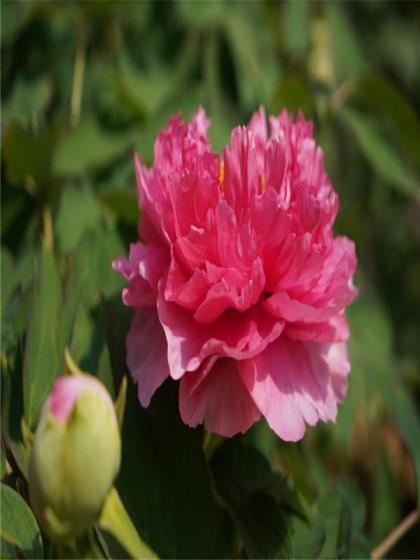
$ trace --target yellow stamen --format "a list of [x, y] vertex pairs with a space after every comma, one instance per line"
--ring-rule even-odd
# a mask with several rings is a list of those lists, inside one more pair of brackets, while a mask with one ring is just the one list
[[265, 178], [264, 174], [261, 174], [261, 192], [264, 193], [265, 191]]
[[223, 185], [224, 179], [224, 162], [222, 159], [220, 163], [219, 174], [219, 188], [222, 196], [224, 196], [224, 183]]
[[219, 183], [223, 183], [224, 179], [224, 162], [223, 159], [220, 163], [219, 176]]

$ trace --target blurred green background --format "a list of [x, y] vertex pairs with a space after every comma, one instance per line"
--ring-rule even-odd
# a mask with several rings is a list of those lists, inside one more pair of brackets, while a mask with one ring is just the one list
[[[135, 405], [135, 390], [130, 386], [119, 489], [140, 533], [164, 557], [271, 555], [303, 557], [366, 557], [418, 503], [420, 476], [420, 124], [420, 4], [416, 2], [270, 2], [2, 1], [1, 8], [2, 165], [1, 170], [2, 451], [1, 478], [26, 500], [27, 447], [20, 420], [33, 429], [41, 405], [61, 368], [66, 343], [81, 367], [97, 374], [114, 394], [124, 370], [124, 338], [130, 314], [120, 303], [121, 280], [109, 266], [115, 256], [127, 253], [128, 243], [135, 240], [138, 213], [133, 166], [134, 149], [151, 164], [155, 134], [179, 110], [186, 119], [202, 104], [213, 122], [209, 135], [216, 151], [228, 142], [232, 127], [245, 122], [261, 103], [274, 115], [284, 108], [313, 120], [316, 137], [325, 152], [326, 167], [342, 203], [335, 230], [355, 240], [360, 264], [356, 280], [361, 296], [350, 308], [352, 369], [349, 394], [340, 411], [337, 424], [310, 429], [301, 445], [279, 443], [262, 421], [237, 444], [249, 443], [285, 483], [275, 497], [282, 509], [301, 514], [288, 519], [277, 542], [269, 528], [273, 513], [265, 520], [261, 503], [249, 505], [263, 526], [236, 510], [233, 518], [241, 539], [235, 538], [231, 522], [196, 479], [202, 475], [200, 432], [187, 429], [177, 420], [175, 388], [164, 387], [147, 413]], [[415, 558], [419, 553], [418, 527], [413, 527], [389, 553], [393, 557]], [[213, 472], [240, 479], [228, 449], [213, 458]], [[1, 554], [35, 554], [17, 538]], [[216, 535], [209, 545], [204, 536], [211, 523]], [[269, 549], [252, 549], [252, 542], [269, 542]], [[254, 464], [252, 457], [243, 456], [244, 468]], [[310, 527], [301, 521], [311, 511]]]

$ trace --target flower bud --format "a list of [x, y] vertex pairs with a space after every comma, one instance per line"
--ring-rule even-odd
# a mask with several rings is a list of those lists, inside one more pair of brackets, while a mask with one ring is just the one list
[[112, 400], [105, 388], [96, 378], [85, 374], [60, 377], [55, 383], [51, 393], [44, 405], [34, 439], [31, 456], [29, 474], [29, 486], [31, 503], [40, 522], [52, 539], [65, 540], [76, 537], [85, 531], [95, 522], [120, 466], [121, 444], [118, 424]]

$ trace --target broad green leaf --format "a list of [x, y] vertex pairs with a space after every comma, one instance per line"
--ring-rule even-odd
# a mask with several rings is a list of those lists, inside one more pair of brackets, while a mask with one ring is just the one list
[[365, 116], [353, 109], [346, 109], [341, 112], [341, 116], [346, 125], [354, 135], [358, 143], [363, 154], [378, 174], [388, 183], [393, 186], [398, 190], [408, 195], [413, 195], [419, 192], [419, 187], [396, 150], [382, 135], [377, 127]]
[[102, 192], [99, 197], [101, 203], [120, 220], [129, 226], [136, 226], [139, 219], [139, 211], [137, 198], [133, 182], [129, 189], [124, 190], [120, 189], [107, 190]]
[[331, 3], [326, 4], [326, 10], [330, 43], [330, 47], [334, 63], [336, 81], [339, 83], [343, 80], [359, 75], [363, 71], [365, 64], [359, 41], [347, 16], [345, 9], [341, 3]]
[[390, 387], [387, 392], [387, 404], [392, 417], [412, 456], [416, 476], [417, 492], [417, 500], [420, 505], [420, 448], [419, 444], [420, 424], [420, 418], [419, 411], [416, 407], [411, 397], [401, 384], [401, 381], [394, 387]]
[[254, 110], [258, 102], [261, 98], [261, 84], [262, 62], [259, 58], [259, 50], [260, 44], [257, 39], [254, 19], [255, 13], [255, 6], [249, 2], [246, 9], [241, 9], [241, 5], [234, 3], [230, 3], [223, 21], [227, 37], [232, 49], [237, 73], [237, 82], [242, 104], [248, 110]]
[[272, 472], [270, 465], [260, 453], [251, 447], [242, 445], [240, 439], [234, 439], [225, 442], [216, 449], [211, 461], [211, 466], [215, 485], [222, 504], [228, 509], [232, 515], [248, 555], [251, 558], [285, 558], [291, 556], [291, 545], [287, 517], [283, 508], [269, 492], [282, 481], [282, 477]]
[[374, 547], [383, 541], [383, 540], [398, 523], [401, 517], [401, 514], [398, 502], [398, 492], [395, 486], [390, 466], [385, 451], [382, 450], [378, 455], [376, 463], [375, 474], [373, 485], [373, 493], [372, 516], [371, 526], [372, 544]]
[[242, 504], [234, 509], [234, 518], [244, 543], [245, 549], [249, 558], [261, 558], [265, 559], [278, 558], [293, 558], [293, 549], [286, 516], [273, 497], [266, 493], [262, 492], [258, 492], [250, 497]]
[[377, 74], [368, 74], [361, 79], [356, 92], [357, 96], [363, 100], [370, 110], [379, 115], [381, 119], [391, 124], [395, 135], [402, 143], [406, 151], [415, 162], [420, 166], [420, 119], [410, 101], [396, 85], [384, 76]]
[[9, 349], [7, 358], [3, 357], [1, 365], [1, 414], [2, 434], [6, 448], [9, 450], [23, 476], [27, 477], [29, 458], [28, 450], [24, 445], [22, 441], [22, 436], [21, 423], [24, 410], [23, 405], [22, 366], [22, 354], [20, 344], [15, 341], [15, 347]]
[[100, 217], [100, 208], [94, 196], [89, 188], [85, 187], [78, 188], [70, 185], [63, 189], [56, 222], [56, 231], [61, 250], [65, 254], [76, 247], [85, 232], [96, 225]]
[[39, 131], [35, 132], [34, 130], [24, 128], [19, 122], [12, 122], [8, 127], [5, 134], [3, 145], [3, 153], [5, 160], [7, 176], [12, 184], [26, 184], [31, 188], [35, 188], [41, 190], [44, 188], [44, 183], [49, 174], [51, 163], [52, 153], [56, 135], [54, 129]]
[[324, 545], [326, 537], [326, 532], [325, 525], [319, 515], [315, 515], [312, 520], [308, 523], [299, 518], [294, 518], [292, 524], [292, 539], [294, 558], [305, 560], [309, 558], [313, 559], [318, 558]]
[[339, 422], [331, 429], [340, 444], [345, 448], [356, 426], [356, 418], [365, 424], [377, 421], [380, 414], [386, 413], [390, 415], [412, 454], [416, 475], [418, 500], [420, 495], [420, 457], [418, 443], [418, 435], [420, 428], [420, 420], [414, 404], [399, 378], [395, 360], [392, 355], [392, 333], [389, 319], [379, 302], [372, 297], [362, 296], [352, 304], [348, 311], [351, 335], [349, 343], [350, 356], [352, 369], [350, 375], [349, 393], [340, 408]]
[[[319, 558], [354, 558], [353, 548], [360, 550], [359, 535], [363, 526], [365, 514], [364, 502], [356, 485], [352, 480], [342, 480], [335, 484], [334, 486], [320, 503], [319, 510], [319, 515], [325, 526], [326, 532], [326, 539]], [[369, 553], [365, 549], [364, 554]]]
[[225, 442], [216, 449], [211, 461], [211, 466], [218, 491], [223, 498], [230, 504], [239, 504], [247, 499], [256, 492], [270, 489], [278, 483], [281, 477], [273, 472], [268, 462], [263, 455], [251, 446], [243, 445], [238, 438], [234, 438]]
[[19, 494], [4, 484], [2, 482], [1, 487], [1, 526], [0, 533], [2, 541], [6, 541], [7, 544], [15, 546], [25, 558], [43, 558], [43, 551], [41, 535], [37, 524], [34, 515]]
[[292, 57], [301, 57], [308, 49], [310, 42], [310, 13], [311, 3], [307, 0], [302, 0], [298, 1], [289, 1], [282, 4], [282, 30], [288, 51]]
[[108, 163], [119, 155], [131, 145], [132, 141], [132, 133], [111, 133], [101, 130], [95, 119], [87, 118], [76, 128], [67, 132], [60, 140], [57, 146], [52, 167], [53, 174], [61, 176], [64, 175], [80, 175], [89, 170], [100, 167]]
[[34, 290], [32, 307], [25, 349], [24, 365], [23, 369], [25, 417], [29, 426], [33, 426], [37, 418], [40, 409], [51, 388], [52, 383], [60, 371], [62, 359], [58, 354], [57, 332], [59, 324], [59, 313], [61, 302], [61, 291], [60, 280], [52, 251], [43, 247], [38, 263], [37, 278]]
[[39, 116], [45, 109], [51, 96], [51, 84], [47, 77], [41, 77], [33, 82], [28, 82], [19, 78], [6, 104], [4, 111], [4, 119], [6, 123], [12, 120], [21, 121], [24, 126], [32, 123], [36, 123]]
[[193, 558], [212, 556], [211, 552], [214, 535], [214, 520], [215, 506], [210, 490], [210, 479], [202, 448], [200, 431], [188, 428], [180, 419], [178, 408], [178, 388], [173, 382], [168, 382], [157, 391], [147, 410], [143, 409], [138, 402], [135, 389], [131, 383], [128, 387], [126, 413], [122, 431], [123, 453], [121, 472], [117, 480], [118, 491], [139, 534], [159, 556], [174, 558]]
[[223, 0], [216, 0], [212, 2], [181, 2], [177, 3], [177, 9], [181, 17], [188, 26], [195, 27], [199, 29], [205, 29], [211, 26], [220, 24], [223, 20], [226, 2]]

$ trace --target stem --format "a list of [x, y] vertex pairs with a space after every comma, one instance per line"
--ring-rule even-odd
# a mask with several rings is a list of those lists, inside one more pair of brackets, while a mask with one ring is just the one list
[[387, 554], [402, 537], [419, 521], [420, 515], [420, 509], [417, 509], [412, 512], [398, 524], [384, 540], [381, 544], [371, 551], [371, 560], [377, 560], [386, 556]]
[[112, 488], [107, 497], [101, 514], [98, 523], [99, 527], [111, 533], [118, 541], [129, 553], [133, 558], [152, 559], [157, 558], [156, 554], [141, 540], [115, 488]]
[[86, 26], [83, 14], [81, 14], [79, 20], [79, 26], [76, 45], [76, 51], [72, 86], [70, 123], [73, 128], [79, 123], [80, 115], [82, 93], [85, 63], [85, 44]]
[[203, 450], [207, 460], [209, 460], [217, 447], [224, 440], [223, 436], [204, 431], [203, 440]]
[[43, 236], [42, 234], [43, 242], [43, 247], [48, 251], [52, 250], [53, 246], [53, 230], [51, 213], [48, 205], [45, 205], [42, 211], [42, 216]]

